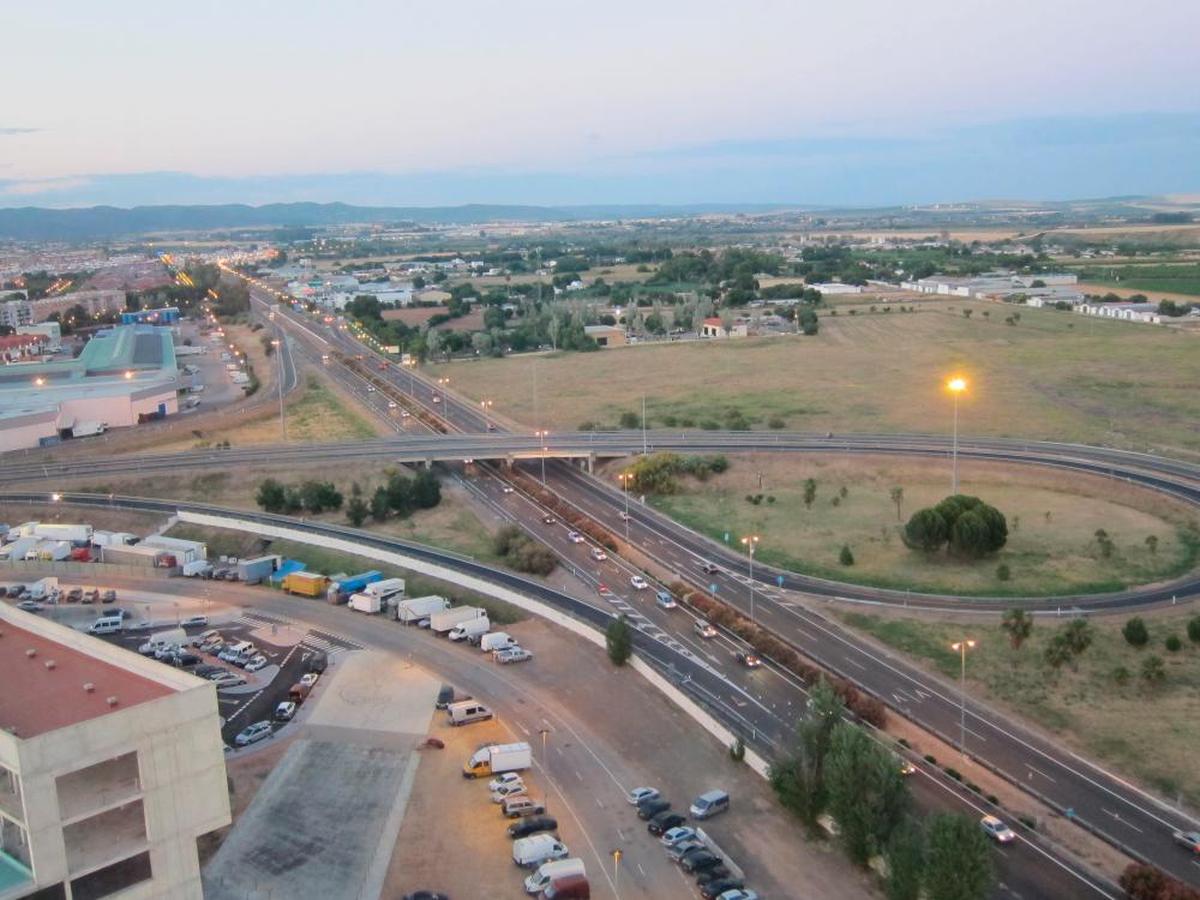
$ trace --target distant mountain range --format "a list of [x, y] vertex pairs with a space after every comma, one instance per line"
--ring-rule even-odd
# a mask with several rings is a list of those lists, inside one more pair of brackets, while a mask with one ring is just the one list
[[298, 203], [261, 205], [171, 205], [122, 208], [107, 206], [61, 209], [33, 207], [0, 208], [0, 239], [47, 241], [83, 241], [117, 238], [155, 232], [201, 231], [225, 228], [302, 227], [358, 223], [477, 224], [492, 222], [558, 222], [580, 220], [681, 216], [718, 212], [762, 212], [786, 207], [763, 204], [723, 204], [676, 206], [650, 205], [549, 207], [541, 206], [473, 204], [447, 207], [368, 207], [337, 203]]

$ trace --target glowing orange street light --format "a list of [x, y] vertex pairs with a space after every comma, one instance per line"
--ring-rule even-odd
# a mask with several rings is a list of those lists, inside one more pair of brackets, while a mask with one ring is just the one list
[[957, 465], [958, 445], [958, 396], [967, 389], [967, 380], [961, 376], [954, 376], [947, 382], [946, 386], [954, 398], [953, 433], [952, 466], [952, 494], [958, 494], [958, 469]]
[[965, 639], [951, 644], [952, 650], [960, 653], [961, 666], [960, 671], [960, 753], [965, 757], [965, 666], [966, 650], [975, 648], [977, 641], [973, 639]]

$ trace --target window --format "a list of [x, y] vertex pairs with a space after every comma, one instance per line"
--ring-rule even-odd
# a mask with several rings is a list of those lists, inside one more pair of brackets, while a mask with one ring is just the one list
[[149, 880], [152, 876], [149, 851], [146, 851], [71, 881], [72, 900], [97, 900], [128, 888], [143, 881]]

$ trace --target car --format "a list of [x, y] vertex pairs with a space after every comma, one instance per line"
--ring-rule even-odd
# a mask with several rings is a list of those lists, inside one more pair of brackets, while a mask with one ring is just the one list
[[398, 404], [393, 400], [389, 400], [387, 405], [389, 409], [394, 409], [398, 408]]
[[551, 525], [556, 524], [557, 520], [553, 515], [547, 514], [542, 517], [542, 521], [544, 524]]
[[744, 880], [730, 875], [710, 879], [701, 883], [699, 888], [702, 897], [706, 900], [712, 900], [732, 890], [740, 890], [744, 885]]
[[234, 650], [234, 645], [224, 645], [216, 655], [219, 660], [227, 662], [232, 662], [236, 657], [240, 651]]
[[320, 677], [320, 672], [309, 672], [301, 677], [299, 683], [307, 687], [311, 690], [317, 683]]
[[84, 604], [93, 604], [99, 601], [100, 595], [99, 589], [92, 588], [85, 591], [83, 594], [81, 602]]
[[83, 592], [82, 588], [78, 587], [70, 589], [67, 593], [65, 598], [67, 603], [76, 603], [82, 601]]
[[624, 511], [618, 513], [622, 521], [631, 521], [631, 517], [630, 514]]
[[660, 796], [642, 801], [637, 804], [638, 817], [643, 820], [649, 820], [656, 815], [669, 809], [671, 805], [669, 801]]
[[116, 607], [102, 613], [103, 617], [118, 617], [124, 622], [132, 617], [132, 613], [127, 609]]
[[224, 675], [211, 679], [216, 685], [218, 689], [223, 689], [246, 685], [246, 679], [232, 673], [227, 673]]
[[694, 632], [700, 637], [706, 639], [710, 639], [717, 636], [717, 630], [707, 620], [699, 619], [694, 624]]
[[545, 811], [544, 805], [524, 795], [517, 795], [505, 798], [501, 806], [503, 815], [507, 818], [520, 818], [544, 815]]
[[220, 667], [206, 664], [201, 664], [194, 669], [193, 674], [203, 678], [205, 678], [216, 673], [226, 671]]
[[526, 817], [521, 821], [508, 826], [507, 833], [510, 838], [520, 838], [543, 832], [551, 832], [557, 830], [557, 821], [552, 817], [543, 815]]
[[591, 557], [595, 560], [601, 562], [608, 559], [607, 553], [602, 549], [598, 547], [593, 547], [590, 552]]
[[501, 774], [489, 782], [488, 786], [489, 792], [493, 792], [504, 786], [516, 783], [523, 784], [522, 776], [516, 772], [507, 772]]
[[428, 616], [417, 621], [416, 626], [420, 629], [429, 629], [431, 626], [431, 620]]
[[659, 608], [669, 610], [677, 608], [677, 603], [673, 596], [670, 592], [663, 590], [656, 593], [656, 602]]
[[534, 657], [531, 652], [521, 647], [517, 646], [501, 650], [497, 650], [493, 652], [493, 660], [498, 663], [503, 664], [512, 664], [530, 660]]
[[721, 572], [720, 567], [708, 560], [701, 560], [697, 563], [702, 572], [709, 575], [718, 574]]
[[182, 646], [172, 643], [154, 649], [150, 655], [153, 655], [155, 659], [161, 661], [174, 656], [182, 652]]
[[633, 575], [630, 580], [631, 586], [637, 590], [643, 590], [649, 587], [648, 581], [643, 577], [639, 575]]
[[650, 834], [657, 836], [661, 835], [672, 828], [679, 827], [682, 823], [686, 821], [686, 817], [681, 814], [674, 812], [668, 810], [658, 814], [648, 821], [647, 825], [647, 829]]
[[425, 890], [420, 890], [403, 895], [403, 900], [449, 900], [449, 895], [440, 892]]
[[981, 818], [980, 825], [986, 835], [998, 843], [1005, 844], [1012, 842], [1016, 839], [1016, 835], [1005, 823], [995, 816], [988, 815]]
[[225, 641], [219, 634], [198, 645], [197, 649], [206, 654], [216, 654], [222, 650], [225, 645]]
[[15, 584], [8, 587], [6, 593], [8, 598], [18, 598], [27, 590], [24, 584]]
[[522, 779], [501, 785], [490, 792], [491, 799], [493, 803], [501, 803], [507, 798], [527, 794], [527, 789]]
[[583, 535], [576, 531], [569, 531], [566, 538], [572, 543], [577, 544], [584, 543], [585, 539]]
[[734, 889], [724, 892], [718, 896], [717, 900], [760, 900], [759, 896], [756, 892], [751, 890]]
[[328, 663], [328, 659], [327, 654], [323, 651], [319, 650], [315, 651], [307, 663], [307, 671], [311, 673], [322, 673], [326, 670]]
[[432, 398], [432, 402], [436, 404], [440, 404], [441, 402], [441, 397], [436, 395]]
[[209, 641], [215, 638], [220, 638], [220, 632], [216, 629], [209, 629], [191, 638], [190, 643], [193, 647], [200, 647]]
[[510, 485], [505, 484], [502, 488], [502, 494], [510, 494], [514, 493], [514, 488]]
[[247, 746], [258, 741], [271, 736], [272, 732], [272, 727], [270, 722], [266, 721], [261, 721], [248, 726], [236, 735], [234, 742], [236, 746], [241, 747]]
[[399, 415], [403, 418], [409, 418], [411, 414], [408, 410], [402, 408]]
[[247, 672], [255, 672], [259, 671], [267, 666], [269, 662], [266, 656], [259, 654], [249, 660], [244, 667]]
[[368, 385], [366, 390], [368, 391], [366, 392], [372, 393], [376, 392], [376, 387], [372, 385]]
[[723, 863], [722, 859], [711, 852], [706, 848], [690, 851], [679, 860], [682, 867], [687, 873], [697, 873], [711, 869]]
[[294, 716], [298, 705], [293, 701], [282, 701], [276, 707], [274, 713], [274, 718], [278, 721], [290, 721]]
[[737, 652], [736, 657], [738, 662], [747, 668], [757, 668], [762, 666], [762, 659], [755, 654], [750, 652]]
[[632, 789], [628, 795], [628, 802], [632, 805], [636, 806], [644, 800], [650, 800], [659, 798], [661, 794], [657, 788], [643, 786]]
[[203, 615], [195, 615], [182, 619], [179, 624], [179, 627], [202, 627], [207, 626], [208, 622], [207, 616]]
[[190, 668], [196, 666], [200, 663], [200, 657], [192, 653], [184, 652], [178, 652], [162, 660], [178, 668]]
[[42, 604], [36, 601], [30, 600], [22, 600], [16, 604], [17, 608], [27, 612], [38, 612], [43, 610], [44, 608]]
[[1188, 832], [1174, 831], [1172, 835], [1174, 841], [1178, 844], [1190, 850], [1192, 853], [1200, 855], [1200, 831], [1192, 831]]
[[669, 858], [675, 861], [679, 860], [688, 853], [700, 849], [706, 849], [705, 845], [697, 836], [686, 840], [682, 840], [666, 848], [666, 852]]
[[[698, 886], [703, 887], [703, 885], [716, 881], [717, 882], [734, 877], [730, 869], [722, 861], [722, 863], [707, 869], [702, 870], [696, 874], [696, 879]], [[730, 885], [731, 889], [736, 885]]]
[[900, 760], [900, 766], [899, 771], [902, 776], [910, 776], [916, 773], [917, 771], [915, 764], [908, 760]]
[[670, 847], [684, 841], [696, 839], [696, 832], [694, 828], [686, 826], [679, 826], [668, 829], [661, 837], [660, 842], [666, 847]]
[[114, 589], [109, 589], [104, 592], [102, 599], [102, 603], [105, 604], [116, 602], [117, 598], [117, 593]]

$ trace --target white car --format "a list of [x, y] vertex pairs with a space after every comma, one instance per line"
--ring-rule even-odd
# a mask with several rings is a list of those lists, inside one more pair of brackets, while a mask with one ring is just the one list
[[608, 559], [607, 553], [602, 549], [598, 547], [593, 547], [590, 552], [593, 559], [597, 561], [604, 561]]
[[242, 677], [229, 672], [225, 672], [211, 679], [218, 689], [223, 689], [241, 686], [246, 684], [246, 679]]
[[435, 395], [432, 399], [433, 403], [437, 404], [441, 403], [441, 397]]
[[269, 661], [266, 656], [259, 654], [248, 661], [244, 667], [246, 672], [255, 672], [259, 671], [267, 666]]
[[315, 686], [320, 677], [319, 673], [315, 672], [311, 672], [302, 676], [299, 683], [306, 686], [310, 689]]
[[636, 806], [642, 802], [648, 800], [656, 799], [661, 796], [660, 792], [657, 788], [643, 786], [632, 789], [628, 795], [628, 800], [630, 804]]
[[533, 653], [518, 646], [515, 646], [493, 652], [493, 660], [498, 663], [503, 664], [517, 663], [529, 660], [533, 658]]
[[267, 721], [261, 721], [251, 725], [244, 729], [235, 737], [234, 742], [237, 746], [242, 747], [249, 745], [270, 736], [272, 732], [271, 723]]
[[388, 409], [396, 409], [399, 405], [393, 400], [389, 400], [387, 406], [388, 404]]
[[668, 829], [660, 838], [660, 842], [665, 846], [670, 847], [683, 841], [695, 839], [697, 835], [695, 829], [687, 826], [678, 826]]
[[298, 705], [293, 701], [283, 701], [278, 704], [273, 715], [277, 721], [290, 721], [294, 716]]
[[988, 837], [1001, 844], [1006, 844], [1015, 840], [1017, 835], [1003, 822], [999, 818], [989, 815], [983, 817], [980, 821], [980, 825]]
[[755, 891], [735, 888], [719, 894], [717, 900], [759, 900], [759, 896]]
[[510, 485], [504, 485], [502, 488], [502, 494], [510, 494], [514, 493], [514, 488]]
[[568, 531], [567, 538], [571, 543], [578, 544], [584, 543], [585, 539], [578, 531]]
[[491, 792], [491, 799], [493, 803], [502, 803], [507, 797], [522, 795], [526, 794], [526, 788], [523, 781], [518, 781], [502, 785]]
[[646, 579], [638, 574], [631, 577], [630, 582], [633, 588], [639, 590], [647, 589], [649, 585]]
[[699, 619], [694, 623], [694, 631], [700, 638], [709, 639], [716, 637], [718, 632], [707, 620]]
[[180, 620], [179, 627], [186, 627], [207, 626], [208, 622], [207, 616], [203, 615], [196, 615]]
[[489, 782], [488, 788], [490, 792], [494, 792], [504, 786], [516, 783], [523, 783], [522, 776], [516, 772], [507, 772], [499, 775]]
[[376, 392], [376, 388], [372, 385], [368, 385], [367, 388], [367, 392], [372, 392], [370, 393]]

